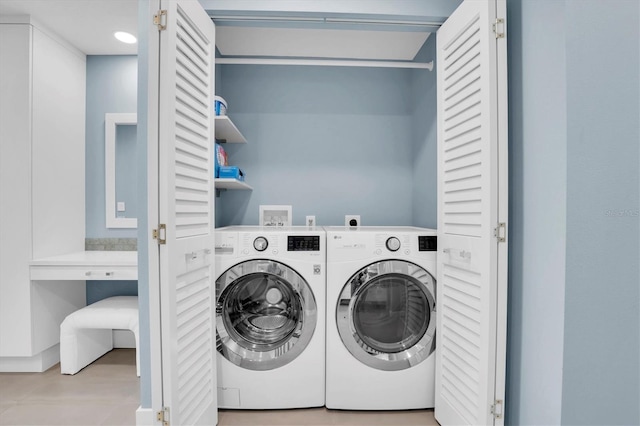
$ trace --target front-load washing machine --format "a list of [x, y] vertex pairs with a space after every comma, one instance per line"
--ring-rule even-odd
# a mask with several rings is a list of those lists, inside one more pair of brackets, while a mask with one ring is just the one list
[[326, 407], [336, 409], [371, 410], [429, 409], [434, 406], [435, 379], [436, 275], [436, 230], [408, 227], [325, 227], [327, 234], [327, 278]]
[[320, 228], [293, 227], [287, 228], [253, 227], [227, 227], [216, 230], [215, 257], [216, 277], [216, 312], [218, 392], [218, 404], [220, 408], [237, 409], [279, 409], [323, 406], [325, 401], [325, 347], [326, 247], [325, 232]]

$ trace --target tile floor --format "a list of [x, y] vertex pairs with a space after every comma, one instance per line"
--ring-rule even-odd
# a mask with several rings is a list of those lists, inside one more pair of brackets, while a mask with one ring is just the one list
[[[44, 373], [0, 373], [0, 425], [135, 425], [135, 412], [139, 405], [139, 380], [135, 374], [135, 349], [115, 349], [73, 376], [61, 375], [58, 364]], [[219, 426], [318, 425], [328, 426], [341, 425], [364, 425], [423, 426], [438, 425], [433, 416], [433, 410], [426, 410], [373, 412], [329, 410], [323, 408], [257, 411], [251, 410], [219, 410]]]

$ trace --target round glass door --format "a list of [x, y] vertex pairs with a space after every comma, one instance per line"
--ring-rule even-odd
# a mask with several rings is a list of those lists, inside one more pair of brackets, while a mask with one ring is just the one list
[[391, 371], [409, 368], [425, 360], [435, 348], [435, 279], [424, 269], [410, 262], [395, 260], [386, 260], [366, 266], [351, 277], [344, 287], [339, 298], [336, 314], [339, 333], [343, 342], [352, 355], [365, 364], [377, 369]]
[[217, 349], [228, 360], [241, 367], [253, 370], [268, 370], [280, 367], [295, 359], [305, 348], [309, 342], [315, 329], [317, 316], [317, 309], [314, 296], [308, 284], [296, 271], [281, 263], [269, 260], [251, 260], [237, 265], [224, 272], [216, 282], [217, 305], [216, 312]]

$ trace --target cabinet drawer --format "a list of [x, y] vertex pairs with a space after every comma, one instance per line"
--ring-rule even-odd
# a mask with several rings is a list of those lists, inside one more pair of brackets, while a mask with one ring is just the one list
[[75, 266], [59, 266], [37, 265], [32, 265], [30, 268], [30, 276], [31, 280], [138, 280], [138, 275], [136, 266]]

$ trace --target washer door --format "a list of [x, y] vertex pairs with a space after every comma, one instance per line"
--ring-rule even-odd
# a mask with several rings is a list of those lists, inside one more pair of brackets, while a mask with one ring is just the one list
[[313, 293], [307, 282], [295, 271], [286, 265], [272, 260], [251, 260], [239, 264], [225, 271], [216, 281], [216, 295], [218, 295], [216, 310], [217, 349], [227, 359], [238, 366], [252, 370], [271, 370], [287, 364], [300, 355], [310, 341], [316, 327], [317, 307]]
[[380, 370], [391, 371], [409, 368], [425, 360], [435, 350], [435, 278], [419, 266], [409, 262], [398, 260], [385, 260], [368, 265], [353, 275], [345, 285], [339, 297], [336, 313], [339, 334], [344, 344], [351, 354], [366, 365]]

